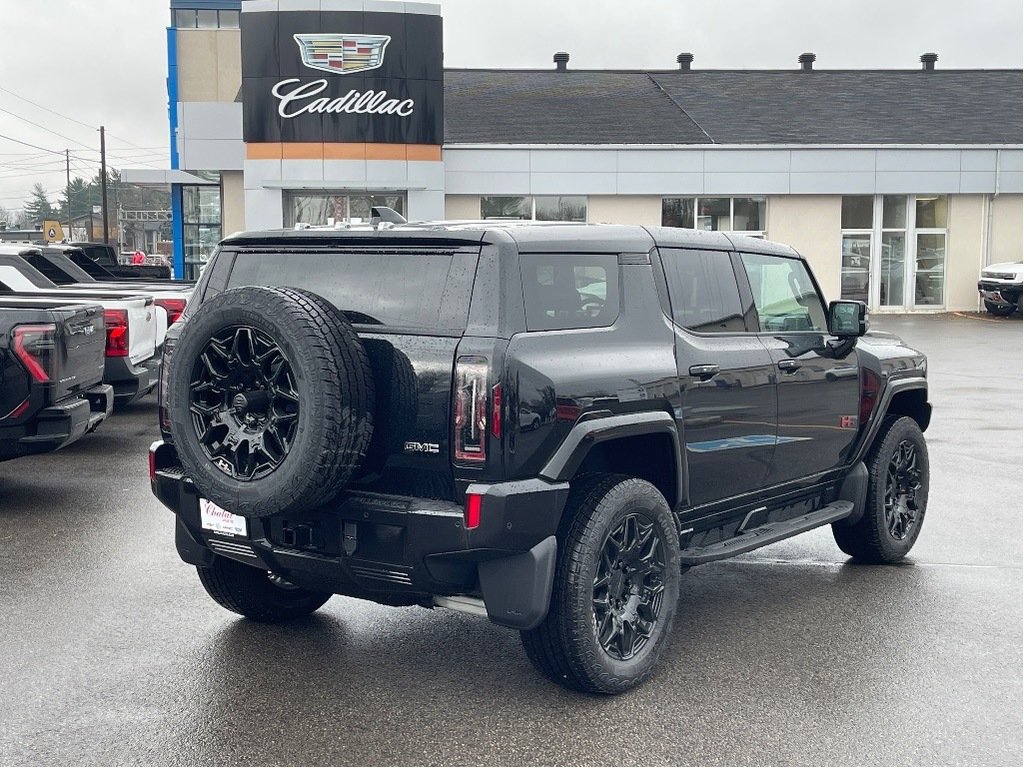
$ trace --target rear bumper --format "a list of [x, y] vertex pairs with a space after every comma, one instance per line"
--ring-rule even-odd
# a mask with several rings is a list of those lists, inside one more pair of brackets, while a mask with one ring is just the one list
[[498, 624], [519, 629], [535, 628], [547, 613], [555, 564], [555, 535], [568, 492], [568, 483], [552, 483], [538, 479], [470, 487], [470, 492], [481, 495], [480, 526], [467, 529], [462, 506], [448, 501], [348, 491], [326, 506], [304, 513], [247, 520], [247, 536], [217, 535], [201, 528], [200, 492], [180, 468], [174, 446], [160, 441], [151, 447], [153, 493], [177, 515], [176, 546], [183, 561], [199, 566], [209, 566], [218, 555], [274, 572], [299, 586], [391, 604], [433, 604], [433, 596], [469, 595], [482, 598], [489, 618]]
[[136, 365], [126, 357], [106, 357], [103, 382], [113, 387], [115, 404], [119, 406], [129, 404], [147, 394], [155, 388], [159, 378], [160, 356], [159, 351], [150, 358]]
[[979, 293], [984, 300], [1000, 305], [1020, 305], [1022, 290], [1022, 283], [1015, 283], [982, 279], [978, 283]]
[[101, 384], [56, 405], [41, 410], [32, 418], [20, 425], [0, 430], [0, 458], [6, 459], [53, 451], [69, 445], [95, 429], [113, 411], [114, 395], [112, 387], [106, 384]]

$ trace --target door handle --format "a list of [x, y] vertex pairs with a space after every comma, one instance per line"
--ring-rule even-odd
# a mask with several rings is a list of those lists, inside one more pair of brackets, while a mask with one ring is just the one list
[[716, 364], [702, 364], [698, 365], [689, 366], [689, 375], [700, 378], [703, 381], [709, 380], [720, 372], [720, 367]]
[[796, 359], [784, 359], [778, 362], [777, 367], [782, 371], [788, 373], [792, 373], [799, 369], [801, 365]]

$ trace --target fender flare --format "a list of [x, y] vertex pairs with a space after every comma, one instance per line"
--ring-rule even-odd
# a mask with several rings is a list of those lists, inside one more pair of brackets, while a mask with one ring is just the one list
[[[869, 427], [861, 438], [853, 454], [853, 462], [864, 460], [877, 435], [885, 415], [894, 397], [903, 392], [914, 390], [924, 390], [927, 394], [928, 386], [925, 377], [916, 376], [887, 381], [883, 390]], [[931, 407], [929, 403], [926, 422], [922, 429], [926, 428], [930, 419]]]
[[551, 481], [564, 482], [572, 478], [594, 445], [623, 438], [655, 434], [664, 434], [670, 437], [674, 453], [673, 460], [676, 477], [676, 498], [667, 500], [674, 510], [688, 495], [685, 470], [677, 426], [673, 417], [665, 411], [648, 412], [601, 416], [583, 420], [576, 423], [564, 441], [540, 471], [540, 476]]

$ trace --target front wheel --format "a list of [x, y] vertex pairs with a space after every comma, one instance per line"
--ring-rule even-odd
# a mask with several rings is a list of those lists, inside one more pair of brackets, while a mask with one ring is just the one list
[[643, 480], [612, 475], [573, 492], [566, 513], [571, 516], [563, 527], [550, 611], [540, 627], [520, 633], [526, 653], [537, 669], [554, 681], [572, 689], [605, 694], [621, 693], [641, 683], [652, 671], [669, 634], [678, 601], [680, 574], [678, 531], [666, 500], [654, 486]]
[[929, 483], [929, 458], [924, 437], [917, 422], [907, 416], [889, 416], [882, 425], [868, 459], [869, 481], [865, 510], [859, 521], [851, 526], [844, 526], [842, 522], [833, 524], [833, 535], [840, 549], [858, 561], [873, 563], [894, 563], [906, 556], [914, 545], [922, 527], [927, 506]]
[[284, 621], [307, 615], [315, 611], [330, 599], [331, 593], [319, 592], [298, 587], [267, 571], [245, 565], [223, 557], [216, 557], [211, 567], [196, 567], [200, 581], [210, 597], [227, 610], [257, 621], [271, 623]]

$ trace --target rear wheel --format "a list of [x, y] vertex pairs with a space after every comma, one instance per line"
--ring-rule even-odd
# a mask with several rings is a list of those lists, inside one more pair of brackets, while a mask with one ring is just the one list
[[927, 446], [919, 426], [912, 418], [903, 416], [888, 416], [883, 424], [868, 459], [869, 481], [865, 510], [860, 520], [850, 527], [839, 523], [833, 525], [834, 538], [842, 551], [859, 561], [874, 563], [894, 563], [905, 557], [914, 545], [922, 527], [927, 505], [929, 482], [929, 463]]
[[987, 311], [991, 314], [1002, 317], [1011, 315], [1016, 311], [1017, 306], [1012, 304], [1006, 305], [1000, 305], [986, 300], [984, 303]]
[[661, 493], [647, 481], [613, 476], [598, 480], [571, 495], [562, 534], [550, 611], [540, 627], [520, 634], [528, 656], [539, 671], [556, 682], [576, 690], [609, 694], [620, 693], [637, 685], [650, 675], [670, 632], [678, 598], [680, 575], [678, 533], [670, 508]]
[[330, 599], [331, 593], [317, 592], [292, 585], [280, 577], [263, 570], [245, 565], [223, 557], [216, 557], [211, 567], [196, 567], [200, 581], [209, 595], [225, 609], [257, 621], [270, 623], [284, 621], [307, 615], [315, 611]]

